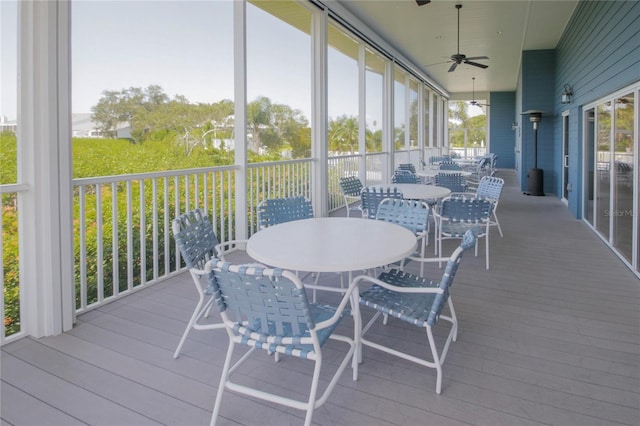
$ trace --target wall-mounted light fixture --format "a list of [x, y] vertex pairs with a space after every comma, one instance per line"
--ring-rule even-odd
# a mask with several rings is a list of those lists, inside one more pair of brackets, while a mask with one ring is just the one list
[[561, 103], [564, 104], [568, 104], [572, 102], [573, 91], [572, 87], [568, 84], [565, 84], [561, 95]]
[[517, 130], [519, 126], [518, 122], [514, 121], [512, 124], [512, 129], [513, 131]]

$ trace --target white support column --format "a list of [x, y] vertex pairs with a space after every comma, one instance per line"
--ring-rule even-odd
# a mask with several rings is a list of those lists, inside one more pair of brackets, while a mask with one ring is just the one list
[[438, 98], [440, 101], [439, 116], [438, 120], [439, 124], [439, 135], [441, 135], [442, 145], [447, 147], [447, 153], [449, 153], [449, 140], [448, 117], [448, 101], [443, 97], [439, 96]]
[[417, 141], [419, 153], [419, 159], [425, 162], [425, 126], [424, 119], [425, 111], [424, 107], [425, 97], [425, 89], [426, 91], [425, 84], [419, 83], [418, 97], [417, 122], [417, 135], [418, 139]]
[[[411, 137], [410, 121], [411, 115], [411, 103], [410, 74], [406, 72], [404, 82], [404, 111], [403, 111], [405, 127], [404, 134], [404, 148], [408, 153], [411, 145], [410, 141]], [[405, 162], [410, 162], [410, 157], [409, 155]]]
[[434, 112], [435, 100], [435, 93], [431, 90], [429, 93], [429, 134], [428, 138], [429, 142], [429, 147], [432, 148], [437, 147], [437, 140], [434, 140], [433, 136], [434, 134], [434, 125], [436, 125], [436, 121]]
[[19, 217], [22, 316], [26, 333], [35, 337], [59, 334], [72, 327], [75, 313], [73, 263], [72, 198], [70, 51], [70, 4], [66, 1], [19, 2], [18, 139], [18, 182], [28, 185], [29, 190], [19, 194]]
[[358, 60], [358, 76], [359, 88], [358, 92], [359, 106], [359, 125], [358, 130], [359, 152], [359, 167], [358, 174], [362, 182], [365, 182], [366, 172], [367, 169], [366, 164], [366, 108], [366, 49], [364, 41], [359, 43]]
[[391, 178], [391, 171], [394, 164], [394, 140], [395, 136], [394, 125], [394, 73], [395, 65], [393, 61], [386, 61], [385, 66], [383, 104], [383, 151], [388, 153], [387, 165], [381, 170], [382, 174], [382, 182], [390, 182]]
[[236, 239], [246, 239], [248, 235], [247, 206], [247, 177], [248, 173], [247, 166], [247, 120], [246, 107], [247, 103], [246, 60], [246, 1], [234, 1], [233, 11], [234, 29], [234, 99], [235, 105], [234, 138], [235, 164], [240, 166], [235, 175], [235, 221]]
[[324, 217], [328, 215], [328, 192], [327, 188], [328, 178], [328, 141], [327, 136], [328, 122], [328, 110], [327, 103], [328, 89], [327, 40], [328, 10], [321, 12], [313, 13], [312, 18], [312, 110], [311, 114], [312, 140], [312, 156], [315, 160], [312, 165], [312, 174], [311, 181], [312, 185], [311, 196], [315, 217]]

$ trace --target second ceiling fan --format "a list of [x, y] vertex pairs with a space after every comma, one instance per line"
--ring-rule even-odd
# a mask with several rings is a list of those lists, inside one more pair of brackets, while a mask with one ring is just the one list
[[452, 62], [453, 62], [448, 71], [453, 72], [457, 66], [463, 64], [463, 63], [485, 69], [488, 68], [488, 65], [483, 64], [472, 61], [479, 60], [490, 59], [486, 56], [482, 56], [468, 57], [465, 55], [460, 53], [460, 10], [463, 6], [460, 4], [456, 4], [455, 6], [458, 12], [457, 41], [457, 53], [450, 57]]
[[481, 103], [475, 100], [475, 77], [472, 77], [472, 82], [473, 86], [472, 91], [472, 99], [469, 103], [474, 106], [481, 106], [479, 107], [486, 106], [491, 106], [488, 104]]

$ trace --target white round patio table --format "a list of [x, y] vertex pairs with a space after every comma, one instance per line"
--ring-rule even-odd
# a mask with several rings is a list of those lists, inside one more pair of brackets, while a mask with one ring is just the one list
[[382, 185], [372, 185], [375, 187], [395, 187], [403, 193], [403, 198], [408, 199], [426, 200], [435, 199], [440, 199], [449, 196], [452, 192], [447, 188], [433, 185], [404, 183], [394, 183], [396, 184]]
[[323, 272], [347, 272], [370, 269], [390, 264], [405, 258], [415, 251], [417, 244], [415, 235], [404, 227], [387, 222], [358, 218], [325, 217], [299, 220], [278, 224], [258, 231], [249, 238], [246, 248], [247, 253], [257, 261], [270, 266], [296, 271]]

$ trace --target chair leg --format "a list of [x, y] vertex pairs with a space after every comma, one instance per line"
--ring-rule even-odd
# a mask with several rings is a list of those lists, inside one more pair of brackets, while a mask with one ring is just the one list
[[308, 406], [305, 418], [304, 426], [310, 426], [312, 417], [316, 402], [316, 397], [322, 360], [320, 356], [315, 362], [313, 377], [310, 392], [308, 403]]
[[457, 318], [454, 307], [452, 301], [451, 295], [449, 295], [448, 301], [449, 309], [451, 313], [452, 322], [452, 326], [454, 329], [452, 337], [453, 342], [457, 341], [457, 337], [458, 325]]
[[174, 359], [178, 357], [185, 342], [187, 337], [194, 325], [197, 321], [203, 314], [208, 312], [212, 305], [214, 300], [211, 297], [205, 304], [203, 298], [201, 297], [190, 319], [186, 328], [185, 329], [177, 347], [173, 355]]
[[215, 426], [217, 418], [218, 417], [221, 405], [223, 393], [225, 388], [226, 381], [228, 380], [229, 371], [234, 348], [234, 343], [230, 340], [226, 356], [216, 397], [213, 411], [210, 423], [210, 426]]
[[494, 219], [499, 231], [500, 236], [503, 237], [503, 233], [496, 214], [494, 210], [493, 215]]
[[426, 329], [430, 347], [432, 354], [434, 362], [434, 367], [436, 370], [437, 377], [436, 378], [436, 393], [441, 395], [442, 373], [442, 367], [437, 349], [435, 343], [431, 328], [430, 326], [427, 326]]
[[487, 229], [485, 236], [485, 240], [486, 260], [486, 269], [489, 270], [489, 230]]

